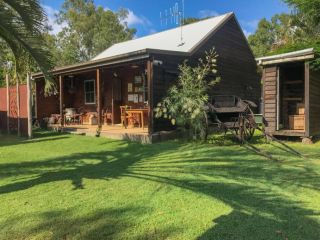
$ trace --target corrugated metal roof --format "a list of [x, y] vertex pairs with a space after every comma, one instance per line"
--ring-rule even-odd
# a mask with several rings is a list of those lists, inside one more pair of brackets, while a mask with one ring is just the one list
[[256, 61], [260, 64], [265, 63], [272, 62], [280, 60], [286, 60], [290, 61], [290, 59], [298, 57], [309, 56], [309, 54], [311, 59], [314, 53], [314, 49], [313, 48], [309, 48], [307, 49], [301, 50], [287, 53], [268, 56], [264, 57], [256, 58]]
[[223, 15], [211, 18], [204, 20], [191, 24], [183, 26], [182, 30], [183, 34], [183, 40], [181, 43], [181, 28], [179, 27], [150, 35], [140, 38], [116, 44], [107, 49], [92, 59], [93, 60], [97, 60], [112, 57], [119, 55], [126, 54], [147, 49], [166, 51], [171, 51], [189, 53], [199, 45], [209, 35], [225, 22], [231, 16], [233, 16], [233, 13], [228, 13]]

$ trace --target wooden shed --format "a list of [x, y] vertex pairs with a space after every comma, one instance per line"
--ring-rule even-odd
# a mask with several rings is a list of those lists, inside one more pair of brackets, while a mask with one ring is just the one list
[[256, 60], [263, 70], [262, 74], [263, 88], [262, 95], [263, 103], [262, 112], [264, 116], [266, 128], [266, 132], [274, 136], [281, 136], [311, 138], [320, 134], [320, 72], [313, 69], [309, 62], [315, 58], [314, 50], [312, 48], [294, 52], [259, 58]]
[[[95, 132], [97, 128], [91, 125], [101, 126], [103, 134], [109, 137], [114, 137], [116, 132], [116, 138], [138, 140], [143, 138], [147, 143], [162, 138], [161, 134], [173, 130], [174, 126], [166, 119], [158, 119], [153, 116], [154, 109], [166, 94], [168, 89], [176, 82], [179, 72], [179, 64], [186, 60], [193, 64], [198, 64], [198, 59], [205, 56], [205, 52], [215, 47], [218, 56], [218, 71], [223, 81], [215, 86], [211, 95], [235, 95], [258, 103], [261, 94], [259, 79], [256, 69], [256, 63], [245, 36], [234, 14], [228, 13], [195, 23], [157, 33], [147, 36], [113, 45], [88, 62], [56, 68], [52, 72], [56, 79], [60, 91], [57, 95], [48, 97], [44, 96], [44, 79], [41, 73], [33, 74], [33, 78], [36, 82], [36, 115], [38, 120], [49, 118], [65, 129], [87, 129]], [[75, 121], [82, 126], [73, 125], [73, 117], [79, 114], [74, 114], [70, 117], [71, 110], [84, 116], [81, 121]], [[127, 118], [131, 127], [125, 128], [123, 122]], [[90, 121], [94, 116], [97, 121]], [[57, 121], [52, 118], [62, 119]]]

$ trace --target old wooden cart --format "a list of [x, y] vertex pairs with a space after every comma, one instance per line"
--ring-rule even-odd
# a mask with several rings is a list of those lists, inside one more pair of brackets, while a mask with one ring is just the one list
[[209, 114], [208, 118], [211, 126], [214, 126], [220, 130], [225, 132], [230, 131], [242, 142], [248, 141], [253, 137], [255, 130], [257, 126], [254, 115], [252, 109], [253, 108], [257, 107], [255, 103], [247, 100], [243, 100], [236, 96], [229, 95], [227, 96], [215, 96], [211, 99], [208, 110]]

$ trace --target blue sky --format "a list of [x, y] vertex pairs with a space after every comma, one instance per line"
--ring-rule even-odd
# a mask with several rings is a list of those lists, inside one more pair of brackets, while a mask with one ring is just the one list
[[[236, 15], [246, 35], [253, 33], [256, 29], [259, 20], [264, 17], [269, 19], [276, 13], [288, 12], [290, 11], [286, 5], [280, 0], [197, 0], [185, 0], [185, 17], [204, 17], [227, 13], [233, 11]], [[127, 0], [95, 0], [96, 4], [113, 10], [117, 10], [122, 7], [129, 10], [129, 15], [127, 19], [129, 26], [137, 29], [137, 37], [139, 37], [170, 28], [175, 27], [172, 23], [165, 26], [161, 26], [160, 16], [160, 12], [164, 13], [166, 9], [168, 12], [170, 8], [174, 6], [177, 1], [181, 7], [181, 0]], [[59, 9], [63, 2], [63, 0], [40, 0], [48, 15], [50, 23], [54, 27], [54, 32], [57, 32], [62, 28], [54, 23], [54, 15]]]

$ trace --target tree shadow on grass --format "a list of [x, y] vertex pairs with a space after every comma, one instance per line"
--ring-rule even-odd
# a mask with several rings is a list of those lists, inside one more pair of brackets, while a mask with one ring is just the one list
[[[83, 179], [99, 179], [106, 180], [119, 178], [128, 172], [129, 167], [146, 158], [149, 158], [160, 153], [152, 147], [132, 142], [122, 142], [123, 147], [118, 140], [120, 147], [112, 151], [107, 151], [78, 153], [47, 160], [17, 163], [12, 163], [0, 164], [0, 178], [6, 177], [30, 174], [37, 175], [35, 178], [23, 181], [14, 182], [6, 185], [0, 186], [0, 195], [3, 194], [23, 190], [42, 184], [59, 181], [71, 180], [74, 189], [83, 189]], [[176, 149], [176, 145], [166, 146], [166, 151], [168, 151]]]
[[[204, 181], [192, 181], [177, 180], [170, 178], [162, 177], [152, 174], [135, 173], [128, 176], [171, 185], [207, 195], [219, 200], [233, 208], [232, 212], [213, 220], [212, 227], [196, 239], [214, 239], [221, 240], [232, 239], [237, 240], [241, 239], [245, 240], [276, 239], [292, 239], [296, 240], [305, 239], [312, 239], [317, 240], [320, 235], [320, 227], [319, 222], [311, 218], [313, 217], [319, 217], [320, 213], [315, 211], [306, 209], [300, 206], [301, 202], [292, 201], [271, 193], [267, 190], [263, 189], [258, 189], [238, 184], [212, 183]], [[210, 212], [210, 209], [205, 210]]]
[[[305, 164], [301, 167], [295, 166], [302, 164], [300, 157], [294, 160], [294, 165], [265, 161], [242, 148], [232, 149], [223, 149], [206, 145], [196, 146], [190, 153], [190, 145], [183, 146], [176, 144], [160, 144], [143, 146], [135, 143], [128, 143], [112, 151], [105, 151], [76, 154], [43, 161], [18, 164], [5, 164], [1, 166], [2, 174], [6, 176], [8, 174], [33, 173], [39, 175], [33, 179], [9, 184], [0, 187], [0, 194], [23, 190], [40, 184], [71, 179], [74, 189], [85, 188], [82, 181], [84, 178], [105, 180], [129, 177], [160, 183], [164, 185], [176, 187], [215, 198], [232, 207], [233, 211], [227, 215], [214, 219], [211, 227], [198, 238], [201, 239], [246, 239], [250, 240], [269, 239], [318, 239], [320, 232], [319, 222], [314, 218], [319, 218], [319, 212], [305, 208], [302, 203], [282, 194], [280, 189], [290, 188], [293, 192], [295, 188], [304, 188], [319, 191], [320, 176], [318, 172]], [[276, 192], [270, 188], [277, 188]], [[115, 235], [109, 239], [116, 239]], [[116, 214], [111, 218], [117, 218]]]
[[[1, 229], [4, 234], [0, 238], [9, 239], [51, 239], [55, 240], [66, 239], [88, 239], [92, 240], [109, 239], [165, 239], [178, 230], [172, 227], [166, 228], [159, 226], [157, 229], [151, 228], [147, 234], [149, 238], [136, 236], [138, 237], [133, 238], [135, 226], [141, 221], [140, 219], [149, 209], [133, 206], [131, 207], [123, 207], [100, 209], [82, 215], [76, 214], [80, 209], [74, 209], [50, 211], [39, 214], [29, 214], [16, 218], [10, 218], [4, 223], [5, 229]], [[11, 227], [22, 221], [28, 221], [28, 219], [39, 219], [40, 224], [31, 224], [24, 229], [20, 229], [20, 232], [12, 232]]]

